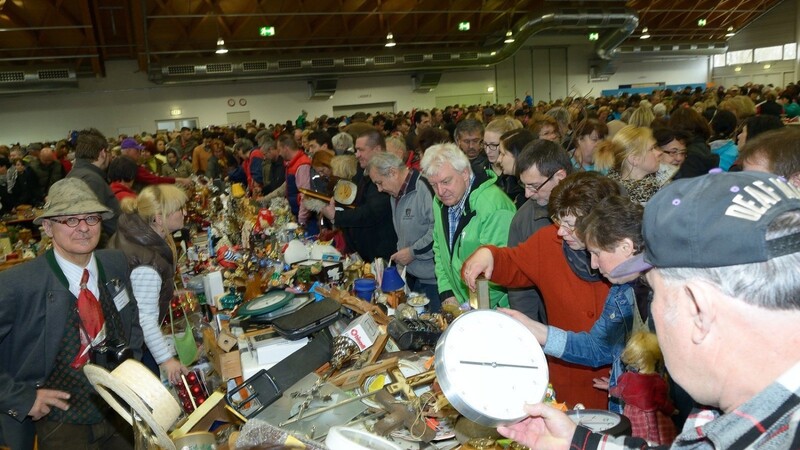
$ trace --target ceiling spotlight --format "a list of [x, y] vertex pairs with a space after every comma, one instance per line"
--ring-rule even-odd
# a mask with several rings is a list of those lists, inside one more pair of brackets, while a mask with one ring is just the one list
[[492, 93], [496, 90], [495, 89], [494, 86], [488, 86], [487, 88], [487, 92]]
[[642, 30], [642, 34], [640, 37], [640, 39], [648, 39], [651, 37], [649, 33], [649, 31], [647, 27], [644, 27]]
[[735, 36], [734, 28], [731, 26], [729, 26], [727, 30], [726, 37], [731, 37]]
[[217, 46], [216, 53], [219, 54], [225, 54], [229, 51], [228, 50], [225, 46], [225, 42], [223, 41], [225, 40], [220, 37], [217, 41]]
[[504, 43], [513, 43], [515, 40], [513, 36], [513, 34], [511, 30], [508, 30], [505, 35]]
[[385, 47], [389, 47], [390, 48], [396, 46], [396, 43], [393, 38], [393, 34], [390, 32], [389, 32], [386, 37], [387, 41], [385, 44]]
[[771, 68], [771, 64], [767, 63], [768, 64], [764, 64], [763, 67], [765, 69], [769, 69]]

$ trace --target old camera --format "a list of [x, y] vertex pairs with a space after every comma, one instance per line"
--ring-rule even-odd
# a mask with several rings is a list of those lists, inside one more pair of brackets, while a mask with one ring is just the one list
[[93, 347], [90, 351], [90, 358], [92, 363], [103, 367], [110, 371], [114, 370], [120, 364], [134, 355], [132, 351], [125, 342], [115, 339], [110, 339], [103, 346]]

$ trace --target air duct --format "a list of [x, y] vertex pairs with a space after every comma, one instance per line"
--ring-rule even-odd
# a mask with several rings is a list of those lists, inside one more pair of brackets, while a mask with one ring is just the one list
[[440, 73], [423, 73], [412, 76], [412, 88], [414, 92], [421, 93], [428, 93], [435, 89], [438, 85], [441, 79], [442, 74]]
[[624, 45], [619, 47], [617, 51], [617, 56], [645, 56], [650, 57], [654, 56], [665, 57], [706, 56], [722, 54], [728, 51], [728, 42], [693, 43], [663, 43], [649, 42], [645, 45]]
[[337, 79], [321, 79], [321, 80], [308, 81], [309, 97], [310, 100], [327, 100], [333, 97], [336, 91], [337, 85]]
[[513, 55], [531, 36], [546, 30], [569, 30], [606, 29], [610, 30], [596, 45], [596, 55], [602, 59], [609, 59], [613, 57], [617, 46], [633, 33], [638, 24], [638, 14], [631, 8], [581, 9], [561, 9], [543, 14], [530, 14], [518, 22], [511, 30], [515, 39], [513, 43], [504, 44], [505, 33], [501, 33], [479, 48], [468, 50], [420, 50], [413, 48], [404, 51], [400, 47], [376, 49], [372, 54], [329, 54], [317, 55], [303, 54], [294, 58], [281, 55], [260, 57], [256, 59], [236, 58], [229, 53], [223, 60], [214, 56], [215, 63], [188, 60], [150, 66], [149, 79], [156, 83], [180, 83], [226, 81], [237, 79], [281, 79], [385, 73], [433, 72], [453, 69], [494, 65]]
[[0, 94], [14, 94], [38, 92], [43, 92], [78, 88], [78, 82], [76, 73], [73, 68], [61, 67], [53, 67], [51, 68], [0, 69]]

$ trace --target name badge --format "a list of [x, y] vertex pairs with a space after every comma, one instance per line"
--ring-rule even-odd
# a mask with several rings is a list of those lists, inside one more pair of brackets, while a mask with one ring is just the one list
[[122, 311], [130, 302], [128, 292], [124, 283], [117, 279], [113, 279], [106, 284], [106, 288], [111, 295], [113, 299], [115, 305], [118, 311]]

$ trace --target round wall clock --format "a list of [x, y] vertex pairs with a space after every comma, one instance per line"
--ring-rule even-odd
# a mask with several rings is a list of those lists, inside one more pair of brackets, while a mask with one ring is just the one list
[[236, 103], [235, 99], [231, 98], [227, 100], [227, 102], [228, 106], [232, 107], [236, 105]]
[[247, 104], [247, 100], [244, 98], [240, 98], [239, 101], [239, 105], [242, 106], [246, 106]]
[[240, 306], [237, 312], [238, 316], [256, 316], [266, 314], [276, 310], [286, 305], [290, 300], [294, 298], [294, 294], [280, 290], [274, 290], [266, 293]]
[[461, 315], [444, 332], [437, 343], [435, 353], [435, 369], [438, 381], [445, 396], [460, 414], [479, 424], [492, 427], [517, 422], [528, 416], [523, 409], [524, 404], [542, 402], [549, 380], [547, 361], [541, 347], [532, 333], [522, 323], [507, 315], [493, 310], [474, 310]]
[[565, 413], [577, 424], [590, 429], [591, 431], [606, 434], [613, 436], [628, 435], [631, 433], [631, 424], [629, 419], [623, 415], [618, 414], [607, 410], [591, 409], [573, 409]]

